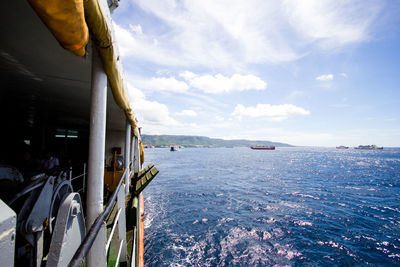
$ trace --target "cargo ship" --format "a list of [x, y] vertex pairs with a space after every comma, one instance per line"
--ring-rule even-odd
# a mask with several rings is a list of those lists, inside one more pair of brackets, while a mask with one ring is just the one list
[[118, 7], [118, 1], [102, 0], [68, 1], [16, 0], [4, 2], [1, 10], [0, 23], [2, 37], [0, 44], [0, 114], [2, 121], [0, 144], [0, 219], [1, 239], [0, 261], [2, 266], [85, 266], [90, 267], [119, 266], [144, 266], [144, 210], [143, 191], [158, 172], [153, 163], [144, 168], [144, 152], [140, 130], [134, 112], [133, 100], [128, 98], [126, 83], [111, 16], [112, 11]]
[[275, 150], [275, 146], [251, 146], [250, 148], [254, 150]]
[[353, 147], [356, 149], [368, 150], [372, 150], [377, 148], [376, 145], [360, 145], [357, 147]]
[[347, 149], [350, 147], [346, 146], [337, 146], [336, 149]]

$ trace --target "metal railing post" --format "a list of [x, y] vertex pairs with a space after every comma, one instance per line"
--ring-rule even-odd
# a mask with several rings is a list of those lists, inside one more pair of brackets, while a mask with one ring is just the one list
[[135, 266], [138, 267], [139, 267], [139, 259], [140, 261], [139, 253], [139, 249], [140, 241], [139, 243], [140, 233], [140, 198], [137, 196], [135, 196], [134, 201], [137, 201], [136, 220], [136, 225], [135, 232], [136, 230], [135, 237], [136, 237], [135, 244], [135, 255], [138, 255], [136, 256], [135, 257]]
[[[141, 211], [140, 195], [134, 197], [134, 202], [137, 201], [136, 219], [136, 223], [135, 234], [137, 240], [136, 239], [134, 250], [135, 248], [135, 255], [139, 255], [140, 251], [139, 250], [140, 242], [137, 241], [142, 237], [140, 237], [140, 230], [141, 218], [140, 209]], [[133, 167], [135, 175], [135, 176], [139, 173], [140, 169], [140, 155], [139, 142], [139, 138], [135, 136], [134, 139], [134, 147], [133, 145], [134, 151], [134, 156]], [[135, 257], [135, 266], [139, 266], [140, 257]]]
[[[136, 249], [136, 242], [137, 244], [136, 235], [136, 227], [134, 227], [133, 230], [133, 251], [137, 250]], [[131, 262], [131, 267], [135, 267], [136, 265], [136, 253], [132, 253]]]
[[83, 166], [83, 192], [85, 192], [86, 177], [86, 163], [84, 163]]
[[[121, 209], [121, 213], [119, 218], [118, 221], [118, 228], [119, 242], [123, 241], [122, 246], [120, 260], [122, 262], [126, 262], [127, 260], [127, 253], [126, 232], [126, 222], [125, 201], [125, 189], [126, 185], [122, 184], [120, 189], [119, 190], [117, 198], [117, 203], [118, 209]], [[129, 172], [126, 172], [126, 177], [129, 177]]]
[[129, 173], [130, 165], [129, 167], [130, 159], [130, 149], [131, 131], [131, 126], [129, 121], [127, 118], [126, 122], [126, 126], [125, 145], [124, 157], [125, 163], [125, 167], [128, 171], [128, 175], [125, 176], [125, 194], [128, 195], [129, 193], [130, 177]]
[[135, 136], [134, 141], [134, 173], [137, 174], [140, 170], [140, 154], [139, 145], [139, 141], [138, 137]]
[[131, 167], [130, 171], [132, 171], [130, 172], [134, 171], [133, 165], [134, 161], [134, 153], [135, 137], [136, 136], [132, 135], [131, 140], [131, 150], [130, 159], [131, 157], [130, 161]]
[[[97, 50], [93, 48], [92, 74], [90, 126], [89, 147], [88, 172], [87, 202], [87, 211], [86, 226], [89, 230], [96, 219], [103, 211], [104, 168], [106, 125], [107, 84], [107, 77], [105, 73], [100, 59]], [[99, 267], [106, 266], [105, 244], [106, 242], [106, 230], [103, 223], [100, 232], [93, 244], [87, 258], [87, 267]]]
[[69, 180], [71, 183], [72, 179], [72, 167], [73, 166], [69, 167]]

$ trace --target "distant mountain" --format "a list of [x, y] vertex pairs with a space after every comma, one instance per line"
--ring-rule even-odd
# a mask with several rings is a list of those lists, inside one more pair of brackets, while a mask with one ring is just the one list
[[241, 139], [239, 140], [230, 140], [218, 139], [201, 136], [195, 136], [173, 135], [142, 135], [142, 140], [145, 145], [162, 146], [169, 146], [170, 144], [174, 144], [181, 145], [186, 147], [203, 146], [226, 147], [246, 147], [258, 145], [274, 146], [279, 147], [292, 147], [292, 145], [277, 142], [265, 141], [258, 141]]

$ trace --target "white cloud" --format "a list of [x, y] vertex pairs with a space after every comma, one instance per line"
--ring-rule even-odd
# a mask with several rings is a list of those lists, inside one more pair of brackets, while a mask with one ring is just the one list
[[183, 71], [185, 72], [181, 72], [179, 75], [186, 80], [190, 81], [191, 80], [192, 80], [198, 76], [192, 72], [188, 71]]
[[174, 78], [175, 77], [164, 78], [166, 77], [154, 78], [153, 76], [153, 78], [145, 80], [146, 79], [136, 79], [136, 83], [138, 87], [148, 90], [159, 91], [167, 91], [181, 93], [186, 91], [190, 88], [189, 87], [184, 81], [179, 81]]
[[[277, 22], [282, 14], [278, 14], [279, 8], [274, 2], [258, 1], [217, 1], [205, 0], [200, 2], [196, 1], [135, 1], [141, 8], [159, 19], [166, 30], [157, 37], [159, 48], [167, 50], [181, 60], [180, 63], [186, 66], [198, 65], [218, 67], [222, 66], [236, 67], [244, 63], [277, 62], [290, 61], [299, 57], [282, 37]], [[163, 62], [167, 65], [175, 64], [173, 62]]]
[[143, 33], [141, 25], [129, 25], [129, 27], [133, 33], [139, 35], [143, 35]]
[[206, 93], [218, 94], [221, 93], [227, 93], [235, 91], [256, 90], [263, 90], [267, 87], [267, 83], [258, 77], [254, 75], [245, 75], [235, 74], [230, 77], [227, 77], [220, 74], [216, 74], [215, 76], [209, 75], [204, 75], [200, 76], [188, 71], [183, 72], [179, 75], [187, 80], [191, 87], [198, 89]]
[[333, 80], [334, 76], [333, 74], [323, 74], [325, 75], [321, 75], [315, 78], [316, 80], [323, 81], [328, 81]]
[[291, 26], [299, 33], [301, 37], [309, 42], [316, 42], [321, 46], [325, 48], [337, 47], [348, 44], [367, 40], [369, 37], [369, 28], [373, 20], [382, 8], [380, 1], [364, 1], [360, 0], [350, 1], [345, 1], [327, 0], [323, 1], [317, 0], [286, 0], [284, 4]]
[[224, 117], [217, 115], [215, 116], [217, 117], [215, 117], [217, 121], [224, 121]]
[[175, 114], [179, 116], [183, 116], [196, 117], [197, 115], [197, 113], [193, 110], [184, 110], [180, 112], [176, 112]]
[[239, 103], [235, 108], [232, 114], [240, 119], [244, 116], [254, 118], [258, 118], [270, 120], [275, 121], [281, 121], [286, 119], [294, 115], [309, 115], [310, 112], [300, 107], [290, 104], [275, 105], [263, 104], [258, 104], [254, 107], [246, 107]]
[[[267, 63], [277, 63], [294, 61], [310, 52], [316, 48], [339, 48], [349, 44], [365, 41], [371, 36], [371, 25], [384, 4], [380, 1], [374, 0], [337, 1], [333, 0], [267, 1], [260, 0], [234, 1], [223, 0], [219, 1], [205, 0], [201, 1], [181, 0], [162, 1], [154, 0], [138, 0], [134, 2], [152, 19], [140, 21], [145, 25], [129, 25], [124, 27], [118, 25], [114, 25], [123, 56], [128, 56], [166, 66], [200, 66], [204, 67], [242, 69], [250, 64]], [[133, 24], [137, 23], [132, 19]]]
[[[150, 0], [135, 0], [128, 5], [136, 11], [129, 10], [113, 15], [124, 14], [118, 20], [121, 24], [115, 25], [116, 39], [128, 71], [140, 78], [131, 83], [140, 89], [132, 90], [132, 106], [145, 132], [174, 134], [185, 133], [209, 135], [234, 133], [243, 134], [245, 124], [249, 125], [247, 130], [265, 128], [260, 122], [261, 119], [279, 121], [299, 115], [311, 114], [308, 110], [292, 105], [257, 105], [252, 98], [255, 94], [241, 95], [245, 98], [232, 111], [233, 96], [227, 98], [214, 94], [248, 90], [265, 90], [268, 84], [256, 76], [245, 75], [253, 73], [271, 83], [267, 76], [278, 69], [266, 65], [294, 61], [309, 54], [319, 57], [321, 51], [331, 53], [351, 45], [367, 41], [373, 36], [374, 27], [382, 27], [387, 25], [376, 25], [377, 15], [386, 1], [368, 0], [337, 1], [333, 0], [315, 1], [307, 0], [269, 1], [259, 0], [237, 1], [221, 0], [217, 1], [173, 0], [162, 1]], [[309, 132], [299, 132], [287, 133], [297, 124], [292, 120], [286, 129], [270, 137], [263, 133], [257, 136], [278, 141], [281, 136], [292, 143], [301, 144], [301, 140], [308, 140], [307, 144], [318, 144], [327, 143], [336, 133], [330, 133], [314, 129]], [[285, 88], [273, 88], [275, 103], [293, 103], [293, 98], [301, 96], [311, 105], [313, 100], [308, 98], [308, 92], [293, 91], [290, 85]], [[167, 108], [172, 106], [179, 111], [188, 108], [211, 119], [206, 126], [201, 118], [191, 117], [190, 122], [197, 124], [196, 129], [174, 119], [184, 119]], [[348, 71], [343, 69], [334, 74], [316, 73], [328, 75], [316, 84], [321, 87], [329, 87], [334, 81], [345, 77], [340, 71]], [[301, 69], [295, 64], [281, 64], [278, 70]], [[158, 94], [154, 90], [180, 92], [172, 94]], [[282, 98], [274, 91], [281, 89], [286, 98]], [[154, 101], [148, 101], [143, 93], [152, 95]], [[248, 138], [254, 138], [256, 134], [248, 132]], [[237, 118], [250, 118], [238, 123]], [[175, 74], [190, 69], [179, 76]], [[380, 22], [387, 20], [379, 16]], [[140, 15], [134, 17], [130, 12]], [[317, 75], [309, 77], [314, 80]], [[196, 107], [203, 108], [199, 112]]]
[[131, 103], [137, 100], [138, 99], [145, 99], [145, 97], [144, 93], [140, 90], [133, 86], [131, 82], [127, 82], [127, 94], [129, 99]]
[[133, 26], [129, 24], [129, 30], [119, 25], [114, 22], [113, 26], [120, 53], [122, 57], [127, 58], [131, 57], [137, 59], [148, 61], [158, 64], [172, 66], [179, 65], [183, 65], [182, 61], [177, 54], [173, 52], [173, 50], [166, 47], [161, 47], [156, 37], [149, 36], [143, 33], [142, 28], [140, 25]]
[[162, 125], [169, 126], [173, 126], [178, 124], [178, 122], [170, 116], [168, 108], [166, 105], [155, 101], [149, 101], [145, 99], [140, 99], [135, 102], [133, 107], [136, 115], [138, 118], [139, 122], [142, 122], [142, 124]]
[[340, 77], [341, 76], [345, 78], [349, 77], [348, 76], [347, 73], [340, 73]]
[[150, 131], [156, 132], [161, 130], [167, 127], [179, 125], [179, 123], [175, 119], [171, 117], [167, 105], [163, 104], [156, 101], [149, 101], [145, 99], [145, 95], [140, 90], [136, 88], [129, 82], [127, 84], [127, 94], [132, 108], [138, 120], [139, 124]]

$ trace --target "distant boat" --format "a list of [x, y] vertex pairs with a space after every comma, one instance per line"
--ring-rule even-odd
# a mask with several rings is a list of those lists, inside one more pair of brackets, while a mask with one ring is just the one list
[[344, 146], [340, 145], [342, 146], [337, 146], [336, 149], [348, 149], [349, 147], [348, 146]]
[[144, 148], [155, 148], [155, 146], [151, 145], [144, 145]]
[[376, 147], [376, 149], [380, 149], [380, 150], [384, 148], [382, 147]]
[[170, 151], [178, 151], [179, 149], [179, 145], [173, 144], [171, 144], [170, 147]]
[[368, 150], [376, 149], [377, 148], [376, 145], [360, 145], [357, 147], [355, 147], [355, 149], [359, 149]]
[[275, 150], [275, 146], [252, 146], [249, 148], [256, 150]]

